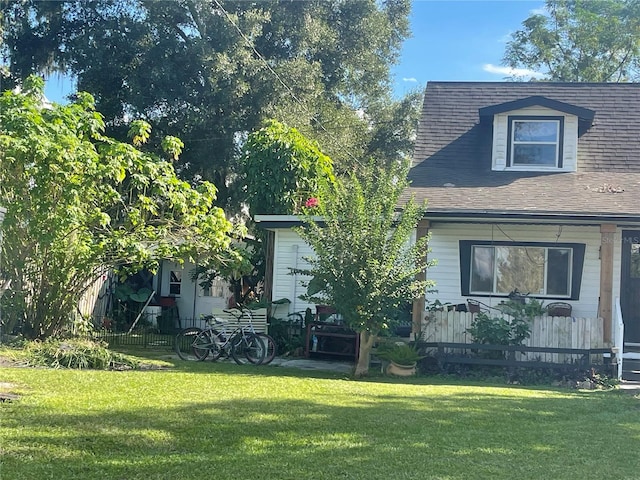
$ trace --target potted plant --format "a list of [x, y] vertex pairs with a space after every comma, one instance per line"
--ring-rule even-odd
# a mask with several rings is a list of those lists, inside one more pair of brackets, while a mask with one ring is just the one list
[[382, 359], [390, 361], [386, 369], [386, 373], [399, 376], [410, 376], [415, 374], [417, 361], [423, 358], [415, 348], [405, 343], [398, 343], [396, 344], [379, 346], [378, 355]]

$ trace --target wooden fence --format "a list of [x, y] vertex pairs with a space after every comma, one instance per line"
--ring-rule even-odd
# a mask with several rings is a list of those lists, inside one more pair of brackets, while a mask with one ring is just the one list
[[[599, 349], [610, 347], [603, 341], [603, 318], [550, 317], [544, 316], [534, 318], [531, 325], [531, 335], [523, 344], [529, 347], [539, 347], [586, 350]], [[422, 339], [427, 342], [464, 343], [473, 343], [474, 339], [467, 331], [471, 324], [475, 314], [464, 312], [429, 312], [422, 324]], [[576, 359], [571, 354], [535, 352], [518, 353], [518, 360], [540, 361], [554, 363], [570, 363]]]

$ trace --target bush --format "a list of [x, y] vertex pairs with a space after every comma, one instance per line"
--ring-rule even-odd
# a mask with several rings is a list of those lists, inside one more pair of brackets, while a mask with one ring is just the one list
[[54, 368], [89, 369], [130, 368], [136, 368], [139, 364], [126, 356], [110, 351], [105, 343], [84, 339], [70, 339], [66, 340], [48, 339], [44, 341], [34, 341], [27, 344], [25, 350], [28, 366], [44, 366]]
[[383, 343], [378, 347], [377, 356], [383, 359], [393, 362], [398, 365], [412, 365], [424, 357], [413, 347], [405, 343], [399, 344], [393, 344]]

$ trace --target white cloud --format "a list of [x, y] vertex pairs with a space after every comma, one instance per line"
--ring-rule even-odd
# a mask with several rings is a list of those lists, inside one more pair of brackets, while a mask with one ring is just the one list
[[530, 10], [529, 14], [532, 15], [547, 15], [547, 11], [546, 8], [542, 7], [540, 8]]
[[416, 83], [419, 81], [416, 78], [412, 77], [404, 77], [402, 78], [403, 82], [407, 82]]
[[527, 77], [539, 78], [543, 78], [545, 75], [542, 73], [527, 69], [519, 68], [515, 68], [503, 66], [496, 66], [492, 64], [483, 64], [483, 70], [489, 73], [502, 75], [506, 76]]

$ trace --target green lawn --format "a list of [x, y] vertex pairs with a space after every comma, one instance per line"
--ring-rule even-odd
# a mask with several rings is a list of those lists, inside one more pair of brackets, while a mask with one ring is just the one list
[[0, 381], [17, 385], [11, 390], [23, 396], [19, 401], [0, 404], [0, 478], [9, 480], [70, 479], [130, 480], [175, 479], [425, 479], [640, 479], [640, 399], [621, 392], [592, 392], [466, 384], [432, 377], [404, 381], [381, 378], [358, 382], [329, 373], [290, 370], [279, 367], [261, 367], [175, 362], [175, 369], [119, 372], [0, 368]]

